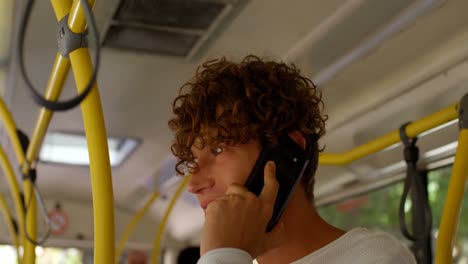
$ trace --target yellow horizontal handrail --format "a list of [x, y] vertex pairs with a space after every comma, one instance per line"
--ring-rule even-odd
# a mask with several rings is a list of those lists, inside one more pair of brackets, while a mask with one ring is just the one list
[[[387, 134], [367, 143], [342, 153], [322, 153], [319, 157], [319, 164], [324, 165], [344, 165], [352, 162], [364, 157], [382, 150], [392, 145], [401, 141], [398, 129]], [[435, 127], [442, 125], [452, 120], [456, 119], [458, 115], [457, 111], [458, 107], [458, 103], [411, 123], [406, 128], [406, 134], [410, 137], [415, 137], [420, 134]]]

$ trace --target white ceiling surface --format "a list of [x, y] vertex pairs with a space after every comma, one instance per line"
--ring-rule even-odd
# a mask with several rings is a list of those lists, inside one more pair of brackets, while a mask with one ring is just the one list
[[[468, 54], [466, 48], [468, 17], [464, 12], [468, 9], [468, 0], [451, 0], [434, 9], [343, 70], [322, 86], [326, 112], [329, 116], [327, 136], [322, 140], [328, 151], [345, 151], [359, 144], [397, 128], [404, 122], [417, 119], [456, 102], [468, 90], [463, 72], [458, 68], [450, 72], [447, 68], [457, 66]], [[142, 139], [142, 144], [122, 166], [113, 170], [114, 197], [118, 206], [135, 210], [134, 204], [140, 204], [144, 195], [136, 198], [132, 195], [157, 174], [161, 164], [170, 154], [169, 150], [171, 135], [167, 127], [172, 102], [181, 84], [190, 78], [200, 61], [187, 61], [183, 59], [103, 49], [101, 59], [102, 63], [98, 80], [108, 134], [112, 136], [128, 136]], [[302, 39], [344, 4], [343, 0], [324, 1], [314, 0], [293, 1], [251, 0], [201, 57], [216, 57], [223, 54], [236, 59], [250, 53], [280, 57], [287, 53]], [[55, 43], [55, 17], [48, 1], [36, 1], [36, 7], [32, 16], [27, 41], [27, 68], [34, 83], [40, 88], [45, 85], [56, 50]], [[39, 169], [39, 188], [48, 196], [90, 201], [92, 197], [88, 168], [81, 167], [41, 165]], [[19, 127], [31, 134], [38, 111], [28, 94], [24, 84], [17, 75], [15, 87], [10, 87], [11, 99], [9, 104]], [[186, 203], [179, 203], [170, 222], [169, 228], [173, 237], [182, 239], [197, 233], [202, 221], [201, 210]], [[76, 109], [68, 112], [55, 114], [50, 129], [77, 132], [82, 132], [83, 128], [80, 111]], [[319, 169], [317, 187], [341, 181], [345, 183], [353, 180], [346, 169], [327, 166]], [[309, 57], [306, 48], [296, 61], [305, 75], [313, 78], [312, 65], [314, 58]], [[152, 211], [156, 217], [161, 216], [168, 200], [158, 202]], [[69, 98], [76, 93], [70, 79], [62, 98]], [[383, 162], [376, 156], [369, 164], [383, 166]], [[364, 16], [362, 21], [348, 27], [357, 29], [366, 21]], [[326, 36], [331, 40], [340, 40], [344, 36]], [[455, 141], [456, 131], [450, 133], [449, 141]], [[98, 15], [107, 16], [98, 4]], [[329, 49], [330, 56], [338, 51]]]

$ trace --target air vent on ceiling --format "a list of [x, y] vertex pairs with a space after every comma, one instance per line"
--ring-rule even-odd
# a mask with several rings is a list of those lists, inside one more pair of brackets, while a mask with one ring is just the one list
[[104, 39], [103, 46], [108, 47], [153, 53], [157, 54], [190, 58], [196, 54], [208, 40], [212, 40], [214, 33], [219, 31], [233, 19], [235, 14], [242, 8], [247, 0], [134, 0], [130, 1], [120, 0], [115, 12], [108, 26]]
[[116, 14], [115, 19], [122, 22], [127, 23], [137, 22], [138, 23], [146, 23], [161, 26], [195, 29], [206, 30], [221, 12], [227, 4], [218, 2], [167, 0], [163, 1], [145, 0], [140, 0], [138, 1], [122, 1], [119, 9]]
[[154, 29], [147, 29], [138, 27], [118, 26], [110, 26], [105, 43], [106, 46], [110, 46], [115, 48], [136, 50], [155, 53], [178, 56], [186, 56], [200, 37], [196, 35], [165, 31]]

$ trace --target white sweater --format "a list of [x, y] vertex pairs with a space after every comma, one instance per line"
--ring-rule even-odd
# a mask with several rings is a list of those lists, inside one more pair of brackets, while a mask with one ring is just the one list
[[[383, 264], [397, 263], [402, 264], [412, 264], [417, 263], [409, 250], [405, 247], [395, 238], [383, 232], [371, 232], [364, 228], [356, 228], [351, 230], [331, 243], [302, 258], [291, 263], [296, 264], [317, 264], [321, 263], [334, 264], [339, 264], [343, 263], [350, 264], [372, 264], [376, 263]], [[233, 248], [220, 248], [208, 252], [201, 257], [197, 264], [251, 264], [253, 260], [251, 256], [246, 252], [242, 250]]]

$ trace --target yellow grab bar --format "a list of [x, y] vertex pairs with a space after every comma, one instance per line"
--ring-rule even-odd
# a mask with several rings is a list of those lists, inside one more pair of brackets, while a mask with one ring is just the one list
[[59, 1], [55, 0], [51, 0], [51, 4], [53, 9], [56, 16], [57, 21], [59, 21], [69, 13], [73, 2], [72, 0], [61, 0]]
[[[441, 264], [452, 263], [452, 250], [455, 237], [457, 230], [465, 188], [468, 176], [468, 128], [460, 129], [457, 149], [454, 162], [446, 200], [443, 212], [437, 241], [436, 256], [435, 260], [437, 264]], [[323, 165], [345, 165], [368, 155], [372, 154], [401, 141], [398, 129], [383, 136], [343, 153], [322, 153], [319, 158], [319, 163]], [[459, 117], [458, 109], [462, 104], [467, 105], [468, 97], [466, 94], [461, 104], [458, 103], [416, 121], [410, 123], [406, 128], [406, 134], [410, 137], [415, 137], [423, 132], [446, 123]]]
[[[99, 95], [96, 84], [86, 98], [81, 104], [81, 108], [85, 131], [89, 154], [93, 203], [95, 244], [94, 253], [94, 263], [114, 263], [114, 251], [115, 247], [114, 232], [114, 211], [112, 181], [106, 131]], [[84, 89], [92, 73], [91, 61], [87, 48], [81, 48], [71, 53], [70, 58], [76, 82], [77, 87], [80, 93]]]
[[[46, 88], [45, 97], [49, 100], [57, 100], [60, 95], [70, 67], [70, 61], [59, 54], [57, 54]], [[41, 145], [53, 114], [51, 111], [41, 107], [30, 141], [25, 158], [29, 164], [36, 160], [39, 148]], [[37, 207], [33, 187], [30, 181], [23, 181], [25, 202], [29, 203], [26, 222], [29, 237], [35, 240], [37, 233]], [[57, 21], [67, 14], [65, 10], [69, 9], [71, 5], [71, 0], [63, 0], [61, 1], [51, 1], [57, 17]], [[26, 244], [25, 248], [24, 261], [25, 264], [35, 264], [35, 245], [25, 239]], [[22, 173], [25, 174], [29, 168], [23, 166]], [[19, 164], [23, 164], [22, 160]]]
[[23, 150], [20, 141], [18, 137], [16, 124], [10, 112], [6, 106], [3, 100], [4, 99], [0, 97], [0, 116], [2, 120], [12, 144], [14, 152], [15, 152], [17, 160], [19, 164], [23, 164], [25, 158]]
[[159, 263], [159, 258], [160, 248], [161, 242], [163, 238], [163, 234], [165, 233], [165, 229], [168, 219], [173, 208], [189, 181], [190, 180], [190, 176], [186, 176], [181, 182], [178, 187], [170, 202], [168, 206], [161, 222], [158, 227], [155, 240], [152, 254], [151, 259], [151, 264], [155, 264]]
[[[94, 253], [94, 263], [114, 263], [115, 252], [114, 217], [114, 211], [112, 181], [106, 131], [99, 92], [95, 82], [93, 87], [87, 97], [80, 105], [82, 114], [89, 154], [93, 203], [95, 244]], [[69, 54], [73, 73], [74, 74], [78, 93], [82, 92], [91, 78], [93, 71], [93, 65], [89, 53], [88, 48], [81, 48], [74, 51]], [[84, 31], [86, 25], [80, 1], [76, 0], [73, 3], [68, 20], [68, 24], [71, 30], [76, 33], [80, 33]], [[94, 5], [94, 1], [88, 1], [91, 7]]]
[[468, 173], [468, 128], [460, 130], [460, 131], [456, 153], [446, 198], [441, 220], [437, 241], [435, 256], [436, 263], [439, 264], [452, 263], [452, 251], [457, 231], [465, 189], [467, 183]]
[[2, 212], [10, 234], [11, 240], [14, 246], [15, 246], [17, 257], [17, 263], [21, 263], [21, 260], [19, 248], [19, 243], [18, 239], [17, 234], [12, 221], [14, 220], [3, 196], [4, 195], [0, 193], [0, 208]]
[[[24, 239], [24, 215], [23, 204], [21, 200], [20, 191], [19, 185], [13, 169], [7, 155], [0, 145], [0, 163], [7, 180], [14, 203], [17, 218], [19, 239]], [[18, 262], [20, 262], [22, 258], [18, 258]]]
[[145, 204], [134, 216], [131, 221], [127, 226], [118, 243], [118, 245], [116, 251], [115, 263], [119, 263], [125, 245], [136, 226], [143, 217], [154, 202], [157, 198], [158, 196], [158, 192], [154, 191], [148, 200]]
[[[3, 99], [0, 99], [0, 116], [5, 126], [8, 135], [12, 144], [14, 152], [16, 156], [18, 163], [22, 165], [25, 165], [25, 155], [23, 150], [18, 136], [17, 131], [16, 125], [13, 118], [11, 114], [4, 103]], [[26, 230], [24, 230], [24, 226], [19, 227], [21, 231], [20, 234], [24, 235], [26, 231], [32, 239], [35, 239], [36, 231], [36, 206], [34, 196], [30, 197], [30, 194], [33, 194], [33, 191], [31, 183], [29, 180], [23, 180], [23, 184], [25, 201], [30, 201], [30, 204], [28, 208], [28, 218], [22, 221], [26, 221]], [[20, 238], [22, 242], [24, 250], [23, 259], [24, 263], [29, 264], [35, 264], [35, 248], [34, 244], [23, 236]], [[23, 166], [22, 168], [22, 172], [25, 173], [29, 170], [28, 166]]]
[[[367, 143], [342, 153], [322, 153], [319, 157], [319, 164], [326, 165], [344, 165], [352, 162], [366, 156], [377, 152], [383, 150], [383, 149], [401, 141], [398, 129], [394, 131], [389, 133]], [[458, 107], [458, 103], [416, 121], [410, 123], [406, 128], [406, 134], [410, 137], [415, 137], [423, 132], [446, 123], [459, 117], [457, 111]]]
[[[94, 263], [112, 263], [114, 256], [114, 224], [112, 183], [110, 165], [107, 142], [107, 138], [99, 95], [96, 84], [94, 84], [93, 88], [81, 105], [84, 124], [88, 144], [93, 196], [95, 246]], [[69, 53], [69, 60], [57, 54], [52, 72], [49, 79], [45, 97], [49, 100], [57, 100], [59, 96], [71, 64], [74, 73], [78, 91], [83, 90], [91, 76], [93, 67], [87, 48], [81, 48]], [[79, 0], [50, 0], [56, 15], [57, 20], [60, 20], [69, 13], [67, 24], [72, 32], [79, 33], [84, 32], [86, 25], [86, 20]], [[41, 109], [27, 154], [28, 160], [35, 160], [53, 113], [46, 109]], [[28, 233], [34, 240], [36, 233], [36, 206], [34, 196], [28, 197], [33, 191], [30, 181], [25, 181], [25, 200], [32, 202], [28, 211], [27, 224]], [[26, 244], [25, 252], [25, 263], [30, 264], [35, 263], [34, 246], [30, 247]], [[20, 149], [21, 145], [13, 138], [14, 149]], [[19, 163], [24, 164], [25, 158], [17, 153]], [[9, 131], [16, 133], [16, 128], [10, 127]], [[30, 257], [26, 258], [27, 252], [33, 252]], [[94, 6], [94, 1], [88, 1], [90, 6]], [[22, 172], [27, 172], [27, 165]]]

